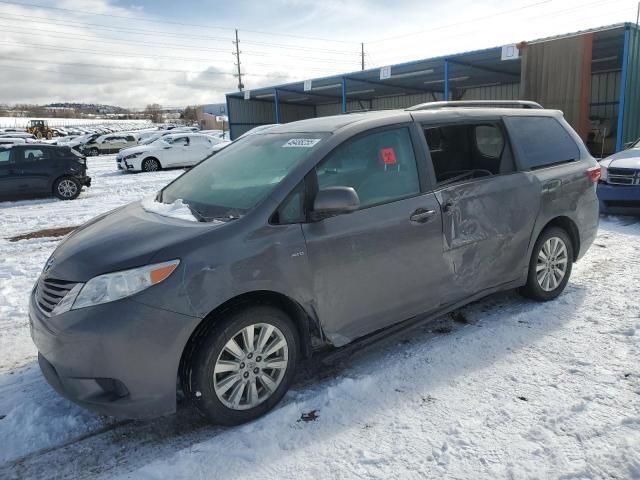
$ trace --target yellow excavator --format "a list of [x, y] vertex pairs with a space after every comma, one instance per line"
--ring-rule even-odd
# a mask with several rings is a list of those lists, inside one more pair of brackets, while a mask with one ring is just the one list
[[42, 120], [30, 120], [27, 129], [28, 132], [34, 135], [39, 139], [44, 138], [51, 139], [53, 136], [53, 132], [48, 126], [46, 121]]

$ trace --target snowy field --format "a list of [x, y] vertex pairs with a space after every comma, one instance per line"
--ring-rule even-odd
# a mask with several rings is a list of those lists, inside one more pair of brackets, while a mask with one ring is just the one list
[[434, 478], [493, 479], [507, 478], [620, 479], [640, 478], [640, 220], [603, 217], [595, 245], [576, 266], [566, 292], [555, 301], [545, 304], [533, 303], [512, 292], [495, 295], [462, 309], [459, 313], [396, 335], [359, 351], [304, 368], [285, 401], [270, 414], [250, 424], [233, 428], [210, 427], [182, 403], [176, 415], [150, 421], [122, 421], [89, 413], [58, 396], [44, 381], [36, 365], [36, 351], [29, 338], [27, 314], [28, 294], [44, 262], [60, 240], [54, 237], [10, 242], [6, 238], [46, 228], [75, 226], [102, 212], [151, 194], [182, 172], [174, 171], [132, 175], [117, 173], [113, 156], [88, 159], [93, 183], [76, 201], [63, 202], [51, 199], [0, 203], [0, 478], [76, 479], [81, 478], [179, 479]]

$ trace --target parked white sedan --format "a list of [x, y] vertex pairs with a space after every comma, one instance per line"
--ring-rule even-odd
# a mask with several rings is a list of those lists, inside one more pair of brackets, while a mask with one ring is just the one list
[[117, 166], [118, 170], [133, 171], [155, 171], [166, 168], [193, 166], [207, 157], [214, 151], [214, 147], [219, 141], [206, 135], [183, 132], [164, 136], [149, 144], [135, 146], [121, 150], [116, 157]]

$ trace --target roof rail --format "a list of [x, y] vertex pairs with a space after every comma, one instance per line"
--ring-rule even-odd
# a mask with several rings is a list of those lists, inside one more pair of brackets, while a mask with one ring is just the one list
[[468, 101], [445, 101], [431, 102], [420, 104], [407, 108], [408, 111], [427, 110], [451, 107], [517, 107], [529, 109], [543, 109], [543, 107], [537, 102], [523, 100], [472, 100]]

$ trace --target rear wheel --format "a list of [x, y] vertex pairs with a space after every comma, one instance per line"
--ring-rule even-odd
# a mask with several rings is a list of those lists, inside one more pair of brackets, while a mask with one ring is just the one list
[[192, 349], [181, 372], [182, 390], [203, 415], [218, 424], [233, 425], [253, 420], [272, 409], [283, 397], [294, 378], [299, 352], [297, 331], [288, 316], [278, 309], [268, 306], [258, 306], [237, 311], [210, 330]]
[[59, 179], [54, 183], [53, 193], [56, 197], [62, 200], [72, 200], [78, 197], [81, 191], [81, 186], [79, 182], [75, 179], [71, 177], [63, 177]]
[[89, 155], [92, 156], [98, 156], [99, 154], [99, 149], [95, 147], [92, 147], [89, 151]]
[[535, 300], [542, 301], [552, 300], [562, 293], [569, 279], [572, 269], [572, 262], [574, 257], [572, 241], [566, 231], [557, 227], [549, 227], [542, 232], [535, 244], [530, 262], [527, 283], [521, 291], [526, 296]]
[[48, 140], [52, 139], [53, 136], [51, 132], [48, 132], [47, 135], [47, 139], [50, 139]]
[[36, 138], [41, 139], [42, 139], [42, 134], [39, 130], [36, 134]]
[[160, 164], [157, 159], [151, 158], [147, 158], [143, 160], [142, 165], [142, 169], [143, 171], [148, 172], [159, 171], [161, 167], [160, 168]]

